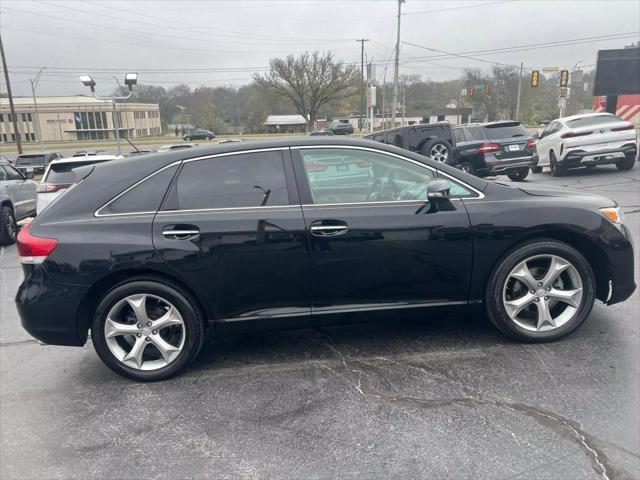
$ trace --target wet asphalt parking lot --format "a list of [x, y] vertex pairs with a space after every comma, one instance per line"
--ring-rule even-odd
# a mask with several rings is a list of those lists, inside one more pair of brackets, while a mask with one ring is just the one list
[[[181, 376], [161, 383], [140, 384], [118, 377], [100, 362], [90, 342], [83, 348], [40, 346], [21, 327], [13, 299], [22, 277], [15, 246], [0, 250], [0, 477], [4, 479], [228, 478], [267, 479], [277, 478], [322, 479], [329, 478], [640, 479], [640, 298], [637, 291], [627, 302], [610, 307], [597, 303], [588, 321], [570, 337], [552, 344], [526, 345], [505, 340], [480, 313], [442, 319], [395, 321], [392, 312], [385, 323], [335, 327], [310, 331], [263, 333], [225, 339], [206, 345], [196, 362]], [[636, 243], [636, 280], [637, 284], [640, 229], [640, 166], [622, 173], [611, 166], [555, 178], [545, 174], [530, 175], [529, 182], [560, 184], [608, 196], [622, 205]]]

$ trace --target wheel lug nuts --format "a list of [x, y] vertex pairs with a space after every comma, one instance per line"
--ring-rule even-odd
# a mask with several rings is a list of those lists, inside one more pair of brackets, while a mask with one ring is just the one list
[[542, 286], [543, 285], [542, 282], [538, 282], [538, 286]]
[[536, 302], [539, 302], [540, 300], [537, 296], [535, 299]]
[[146, 324], [147, 326], [151, 326], [152, 324], [151, 320], [150, 322], [149, 320]]
[[535, 290], [532, 289], [531, 291], [530, 289], [530, 293], [533, 294], [535, 293]]
[[136, 335], [138, 338], [142, 336], [141, 333], [137, 333], [137, 335]]
[[146, 337], [145, 341], [146, 339], [146, 341], [150, 341], [150, 337]]
[[544, 300], [549, 300], [549, 297], [547, 296], [543, 297], [546, 299]]
[[154, 335], [158, 334], [157, 333], [157, 330], [153, 330], [152, 333]]
[[142, 328], [142, 324], [140, 323], [139, 323], [136, 325], [138, 329]]
[[550, 285], [548, 288], [547, 286], [547, 291], [550, 291], [551, 289]]

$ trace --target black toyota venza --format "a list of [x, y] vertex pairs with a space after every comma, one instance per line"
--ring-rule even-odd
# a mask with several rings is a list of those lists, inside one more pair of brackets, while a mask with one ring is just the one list
[[302, 328], [357, 320], [396, 319], [405, 311], [421, 312], [426, 320], [440, 309], [484, 303], [489, 318], [504, 334], [525, 342], [553, 341], [575, 330], [588, 316], [596, 298], [609, 305], [627, 299], [635, 289], [632, 244], [616, 203], [609, 199], [560, 188], [485, 181], [412, 152], [376, 142], [312, 137], [263, 143], [238, 143], [151, 154], [78, 169], [76, 184], [19, 233], [18, 252], [26, 274], [16, 299], [23, 325], [33, 336], [48, 344], [82, 346], [90, 332], [97, 353], [113, 371], [136, 380], [160, 380], [178, 373], [196, 357], [206, 336], [269, 328]]

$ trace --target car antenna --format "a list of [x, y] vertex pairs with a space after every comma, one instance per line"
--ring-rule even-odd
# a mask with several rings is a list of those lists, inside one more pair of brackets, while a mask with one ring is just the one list
[[125, 139], [137, 152], [141, 152], [141, 150], [132, 142], [131, 141], [128, 137], [125, 137]]

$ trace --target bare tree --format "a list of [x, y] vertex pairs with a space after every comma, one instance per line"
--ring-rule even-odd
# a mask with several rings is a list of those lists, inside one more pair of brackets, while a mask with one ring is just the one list
[[304, 117], [310, 127], [314, 125], [318, 112], [322, 106], [333, 100], [343, 99], [358, 93], [359, 72], [354, 66], [345, 66], [340, 62], [336, 62], [330, 52], [322, 55], [315, 51], [313, 54], [305, 53], [297, 57], [291, 55], [285, 58], [275, 58], [270, 60], [270, 72], [263, 76], [256, 74], [255, 79], [256, 85], [263, 90], [288, 98], [294, 105], [300, 115]]

